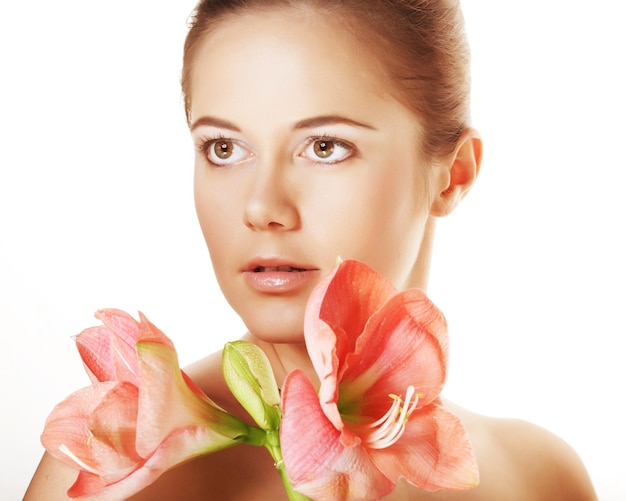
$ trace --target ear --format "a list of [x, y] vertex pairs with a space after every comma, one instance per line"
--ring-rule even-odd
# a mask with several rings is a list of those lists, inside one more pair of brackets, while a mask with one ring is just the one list
[[441, 167], [442, 169], [439, 186], [431, 207], [431, 215], [438, 217], [445, 216], [452, 212], [468, 192], [479, 173], [482, 159], [482, 141], [476, 129], [467, 128], [461, 136], [452, 154], [444, 159]]

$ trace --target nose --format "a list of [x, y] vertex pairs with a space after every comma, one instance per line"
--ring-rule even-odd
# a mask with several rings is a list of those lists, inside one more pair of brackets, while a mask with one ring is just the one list
[[244, 224], [249, 228], [255, 231], [287, 231], [297, 229], [300, 224], [300, 218], [294, 187], [287, 178], [282, 168], [278, 167], [265, 168], [258, 166], [253, 171], [244, 211]]

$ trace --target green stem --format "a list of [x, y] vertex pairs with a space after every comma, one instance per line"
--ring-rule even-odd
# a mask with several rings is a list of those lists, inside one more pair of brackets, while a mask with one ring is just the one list
[[295, 491], [292, 486], [287, 475], [282, 455], [278, 433], [277, 431], [267, 431], [267, 439], [264, 445], [269, 452], [273, 459], [275, 466], [279, 473], [288, 498], [291, 501], [311, 501], [311, 499]]

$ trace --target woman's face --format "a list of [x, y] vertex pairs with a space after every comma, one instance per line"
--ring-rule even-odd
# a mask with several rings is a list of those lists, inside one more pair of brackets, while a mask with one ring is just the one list
[[338, 257], [362, 260], [388, 277], [399, 289], [416, 285], [408, 282], [418, 254], [429, 210], [431, 166], [420, 160], [421, 125], [409, 110], [392, 97], [394, 87], [369, 51], [341, 29], [341, 22], [296, 10], [275, 10], [231, 17], [205, 36], [197, 53], [191, 78], [191, 110], [192, 135], [195, 145], [195, 196], [197, 212], [219, 284], [226, 297], [253, 334], [272, 342], [301, 342], [304, 310], [308, 296], [316, 284], [333, 270]]

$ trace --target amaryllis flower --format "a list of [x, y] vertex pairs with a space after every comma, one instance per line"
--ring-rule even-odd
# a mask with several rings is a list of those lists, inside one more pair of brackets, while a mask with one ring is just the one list
[[93, 500], [125, 499], [151, 483], [166, 470], [187, 459], [237, 444], [244, 440], [249, 427], [214, 404], [179, 368], [176, 351], [171, 341], [141, 314], [139, 323], [123, 311], [109, 309], [100, 311], [96, 315], [105, 325], [87, 329], [76, 337], [77, 346], [93, 384], [73, 394], [57, 406], [48, 418], [42, 436], [42, 442], [49, 453], [67, 463], [80, 469], [77, 480], [67, 493], [69, 497]]
[[309, 354], [320, 381], [319, 395], [306, 375], [300, 370], [293, 371], [284, 382], [282, 397], [281, 445], [287, 473], [295, 490], [315, 500], [377, 499], [392, 491], [400, 477], [412, 485], [427, 490], [445, 489], [462, 490], [478, 484], [477, 464], [465, 429], [460, 420], [441, 406], [439, 396], [446, 377], [448, 354], [447, 327], [443, 316], [422, 291], [415, 289], [399, 292], [382, 276], [361, 262], [347, 260], [342, 264], [312, 292], [305, 315], [305, 340]]

